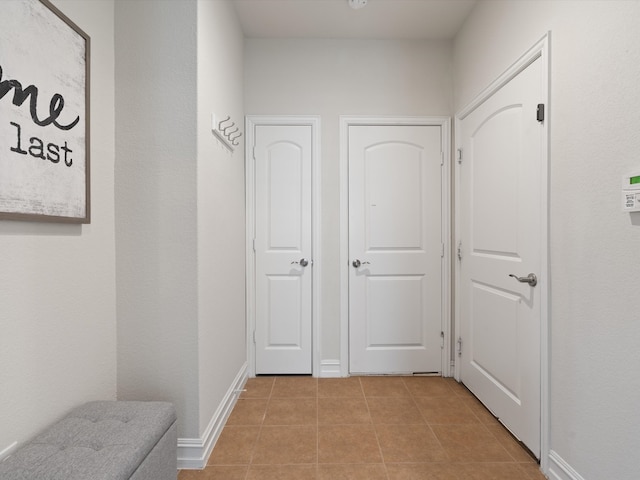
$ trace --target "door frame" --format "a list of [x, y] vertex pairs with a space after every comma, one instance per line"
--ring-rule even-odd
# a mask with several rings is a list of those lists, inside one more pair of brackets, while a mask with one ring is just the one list
[[256, 321], [255, 309], [256, 301], [256, 272], [255, 265], [256, 253], [254, 249], [255, 229], [255, 161], [254, 151], [256, 126], [310, 126], [312, 131], [311, 145], [312, 165], [312, 191], [311, 195], [312, 235], [312, 320], [312, 376], [318, 376], [320, 371], [320, 320], [321, 252], [321, 205], [320, 187], [321, 183], [320, 158], [320, 116], [276, 115], [247, 115], [245, 119], [245, 175], [246, 229], [246, 333], [248, 376], [256, 377], [255, 335]]
[[340, 119], [340, 299], [340, 355], [339, 366], [340, 376], [349, 377], [349, 205], [349, 193], [348, 132], [350, 126], [441, 126], [442, 164], [442, 200], [441, 231], [444, 250], [442, 262], [442, 329], [444, 336], [442, 351], [442, 376], [451, 376], [451, 238], [451, 170], [450, 166], [451, 138], [451, 117], [431, 116], [350, 116], [342, 115]]
[[[504, 72], [455, 116], [455, 131], [460, 131], [462, 121], [480, 105], [489, 98], [537, 59], [541, 59], [543, 72], [542, 100], [545, 106], [545, 116], [543, 124], [543, 144], [541, 150], [544, 156], [542, 163], [541, 177], [541, 202], [540, 206], [541, 220], [540, 242], [541, 250], [541, 278], [547, 280], [540, 284], [540, 393], [541, 421], [540, 440], [540, 459], [542, 472], [548, 472], [550, 440], [550, 328], [550, 304], [551, 292], [550, 288], [549, 237], [549, 177], [550, 147], [549, 143], [550, 125], [549, 115], [550, 67], [550, 32], [548, 32]], [[460, 232], [461, 203], [460, 196], [460, 175], [457, 173], [460, 165], [460, 139], [457, 135], [456, 146], [455, 206], [454, 211], [456, 232]], [[460, 262], [456, 261], [455, 270], [455, 333], [460, 332]], [[455, 354], [455, 379], [460, 381], [460, 363], [458, 354]], [[456, 245], [460, 241], [456, 234]]]

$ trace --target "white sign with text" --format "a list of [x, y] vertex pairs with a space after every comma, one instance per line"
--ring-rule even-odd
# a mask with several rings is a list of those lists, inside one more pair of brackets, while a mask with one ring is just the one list
[[49, 3], [38, 0], [2, 1], [0, 17], [0, 217], [31, 220], [53, 220], [85, 223], [89, 222], [88, 199], [88, 110], [87, 105], [88, 77], [88, 37]]

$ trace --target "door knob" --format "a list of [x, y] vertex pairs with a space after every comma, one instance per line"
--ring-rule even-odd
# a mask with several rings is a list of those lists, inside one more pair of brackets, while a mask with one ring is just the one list
[[309, 262], [307, 259], [303, 258], [299, 260], [301, 261], [294, 261], [290, 263], [293, 264], [298, 264], [302, 266], [302, 267], [306, 267], [309, 263]]
[[367, 265], [371, 263], [367, 261], [362, 262], [358, 259], [357, 259], [353, 261], [352, 264], [354, 268], [358, 268], [362, 265]]
[[509, 277], [513, 277], [514, 278], [518, 281], [522, 283], [527, 283], [534, 288], [537, 284], [537, 277], [534, 273], [530, 273], [528, 276], [524, 277], [519, 277], [514, 274], [509, 274]]

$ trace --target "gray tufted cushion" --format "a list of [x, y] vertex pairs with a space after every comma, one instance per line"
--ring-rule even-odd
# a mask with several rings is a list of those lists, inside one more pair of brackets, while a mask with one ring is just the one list
[[91, 402], [76, 409], [62, 420], [24, 446], [0, 464], [0, 480], [128, 480], [156, 444], [176, 421], [175, 409], [170, 403], [158, 402], [114, 402]]

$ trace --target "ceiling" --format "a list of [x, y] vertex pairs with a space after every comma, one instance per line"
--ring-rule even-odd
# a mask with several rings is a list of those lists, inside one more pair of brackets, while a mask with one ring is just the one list
[[234, 0], [239, 19], [246, 37], [253, 38], [356, 38], [379, 39], [423, 39], [436, 40], [453, 38], [460, 28], [471, 11], [477, 0], [369, 0], [365, 7], [355, 10], [350, 7], [347, 0]]

